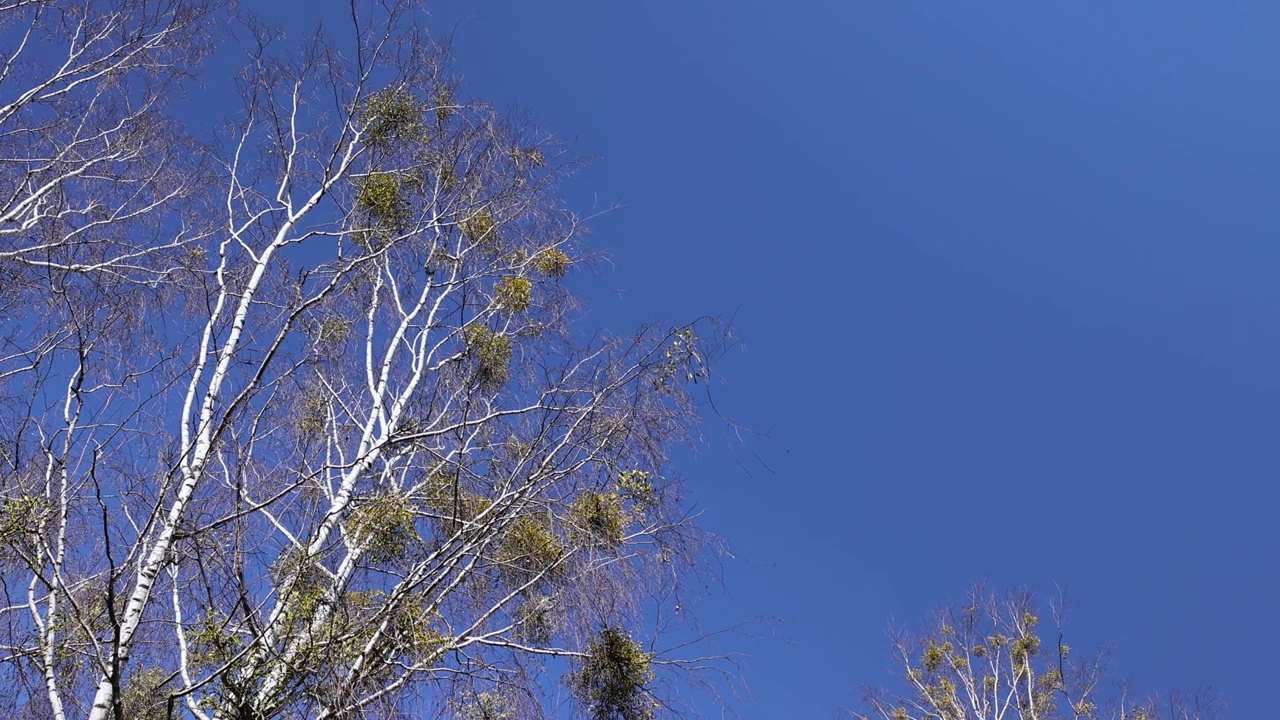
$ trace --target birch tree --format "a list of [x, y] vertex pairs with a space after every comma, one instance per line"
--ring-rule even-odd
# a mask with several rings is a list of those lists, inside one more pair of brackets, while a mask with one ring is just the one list
[[[39, 66], [28, 113], [11, 116], [28, 158], [8, 187], [6, 258], [29, 270], [28, 301], [5, 329], [12, 342], [0, 525], [0, 683], [16, 689], [9, 710], [14, 717], [165, 718], [547, 717], [650, 718], [676, 711], [663, 680], [718, 666], [718, 658], [668, 652], [651, 629], [669, 624], [687, 580], [705, 568], [711, 548], [691, 517], [669, 452], [697, 438], [696, 390], [703, 389], [724, 333], [714, 322], [645, 327], [633, 333], [584, 332], [568, 282], [590, 255], [580, 219], [559, 200], [558, 185], [580, 160], [532, 123], [467, 97], [414, 4], [353, 2], [349, 27], [292, 44], [266, 23], [175, 0], [162, 4], [21, 2], [1, 6], [12, 58], [64, 48], [71, 64]], [[164, 113], [166, 99], [197, 66], [203, 37], [231, 42], [245, 59], [235, 83], [242, 105], [211, 140], [197, 141]], [[91, 136], [78, 123], [114, 92], [122, 96]], [[37, 160], [78, 143], [97, 152], [68, 151], [56, 163]], [[79, 114], [56, 106], [65, 96], [87, 104]], [[671, 642], [688, 650], [688, 631]]]
[[896, 692], [874, 687], [864, 688], [864, 703], [869, 713], [851, 713], [858, 720], [1122, 720], [1210, 720], [1220, 717], [1221, 700], [1209, 690], [1147, 698], [1133, 698], [1109, 666], [1110, 652], [1106, 649], [1084, 654], [1066, 643], [1060, 608], [1042, 606], [1028, 590], [1018, 588], [999, 595], [978, 587], [962, 603], [941, 606], [918, 633], [892, 632], [892, 663], [901, 673], [900, 689]]
[[[205, 48], [202, 32], [209, 8], [200, 2], [44, 2], [9, 0], [0, 3], [0, 312], [0, 413], [0, 575], [5, 599], [0, 611], [0, 692], [7, 716], [68, 717], [65, 695], [91, 664], [71, 662], [65, 641], [101, 600], [102, 574], [90, 566], [103, 544], [86, 537], [86, 487], [94, 482], [91, 469], [109, 462], [104, 454], [155, 419], [142, 399], [158, 392], [153, 386], [138, 395], [136, 379], [160, 350], [147, 344], [138, 313], [168, 273], [162, 257], [195, 238], [171, 213], [194, 197], [200, 169], [190, 141], [164, 109]], [[118, 468], [144, 459], [145, 454], [109, 458]], [[110, 431], [100, 424], [122, 421]]]
[[[166, 245], [164, 241], [142, 244], [122, 229], [189, 195], [193, 169], [186, 161], [192, 149], [176, 129], [165, 108], [206, 47], [200, 34], [209, 9], [204, 3], [170, 0], [51, 2], [36, 0], [0, 1], [0, 35], [6, 43], [0, 56], [0, 262], [80, 272], [118, 267], [135, 269], [144, 256]], [[168, 239], [171, 244], [183, 239], [180, 233]]]

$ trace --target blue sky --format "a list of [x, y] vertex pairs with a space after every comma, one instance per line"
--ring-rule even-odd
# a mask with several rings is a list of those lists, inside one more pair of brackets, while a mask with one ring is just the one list
[[595, 223], [595, 242], [614, 259], [607, 275], [579, 280], [592, 308], [585, 321], [621, 330], [653, 317], [678, 322], [705, 313], [734, 315], [745, 350], [726, 359], [716, 391], [726, 413], [769, 434], [740, 447], [713, 422], [708, 447], [688, 464], [689, 493], [738, 556], [726, 569], [726, 589], [699, 608], [710, 625], [761, 615], [781, 618], [759, 638], [742, 638], [754, 701], [739, 708], [746, 718], [834, 717], [837, 706], [856, 704], [858, 684], [887, 680], [884, 628], [891, 619], [910, 620], [977, 580], [1068, 590], [1074, 647], [1116, 642], [1116, 666], [1141, 692], [1212, 685], [1227, 695], [1233, 717], [1266, 717], [1278, 674], [1280, 524], [1275, 517], [1280, 418], [1280, 139], [1280, 4], [1261, 2], [802, 2], [642, 2], [478, 0], [435, 4], [435, 30], [455, 33], [458, 70], [475, 96], [531, 110], [544, 126], [600, 158], [568, 188], [582, 212], [624, 204]]

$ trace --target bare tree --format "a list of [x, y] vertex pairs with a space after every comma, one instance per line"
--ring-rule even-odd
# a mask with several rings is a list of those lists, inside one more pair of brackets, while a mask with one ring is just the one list
[[[204, 3], [167, 0], [52, 2], [41, 0], [11, 0], [0, 4], [0, 30], [7, 44], [0, 59], [0, 260], [40, 267], [83, 271], [133, 265], [166, 243], [153, 241], [142, 245], [119, 228], [148, 216], [189, 194], [192, 175], [190, 145], [184, 141], [164, 109], [204, 50], [200, 29], [209, 11]], [[174, 244], [184, 236], [180, 233], [168, 241]]]
[[[10, 259], [28, 269], [39, 304], [5, 328], [16, 347], [5, 412], [12, 424], [0, 517], [0, 681], [13, 688], [15, 717], [168, 718], [540, 717], [557, 713], [566, 688], [581, 713], [596, 718], [647, 718], [674, 707], [658, 681], [664, 672], [717, 667], [717, 658], [669, 654], [646, 629], [666, 621], [688, 577], [705, 569], [712, 548], [689, 515], [669, 451], [696, 438], [698, 410], [691, 390], [704, 384], [725, 336], [715, 322], [583, 336], [564, 277], [587, 259], [580, 220], [560, 202], [556, 186], [580, 161], [531, 123], [465, 97], [449, 71], [447, 50], [422, 32], [420, 9], [408, 2], [353, 3], [346, 35], [317, 33], [295, 48], [261, 20], [219, 14], [247, 58], [237, 82], [243, 108], [201, 153], [207, 165], [183, 165], [193, 144], [162, 113], [167, 95], [195, 67], [209, 7], [175, 0], [167, 3], [9, 3], [2, 12], [23, 14], [12, 57], [63, 43], [72, 64], [39, 68], [27, 121], [21, 169], [9, 185]], [[118, 91], [118, 108], [94, 121], [92, 140], [76, 123]], [[80, 115], [55, 104], [89, 93]]]
[[1000, 596], [976, 586], [962, 604], [940, 606], [919, 635], [896, 630], [892, 633], [893, 663], [902, 670], [902, 689], [895, 693], [874, 687], [864, 688], [864, 702], [871, 714], [852, 712], [853, 718], [891, 720], [1103, 720], [1209, 720], [1219, 717], [1221, 701], [1211, 690], [1170, 694], [1161, 698], [1133, 699], [1108, 666], [1110, 652], [1104, 649], [1082, 657], [1065, 643], [1061, 609], [1051, 605], [1047, 609], [1053, 627], [1047, 634], [1043, 629], [1041, 606], [1030, 591], [1016, 588]]
[[5, 599], [0, 611], [0, 680], [14, 716], [66, 718], [64, 698], [81, 674], [64, 643], [101, 598], [92, 596], [102, 583], [90, 560], [103, 546], [84, 534], [85, 491], [94, 481], [85, 468], [106, 466], [101, 452], [139, 430], [147, 407], [122, 399], [155, 396], [154, 387], [142, 390], [137, 378], [159, 351], [139, 333], [142, 307], [168, 272], [164, 257], [195, 237], [170, 213], [194, 196], [200, 169], [191, 143], [164, 110], [203, 51], [202, 27], [209, 9], [200, 2], [55, 2], [12, 0], [0, 3], [0, 318], [0, 409], [0, 468], [0, 575]]

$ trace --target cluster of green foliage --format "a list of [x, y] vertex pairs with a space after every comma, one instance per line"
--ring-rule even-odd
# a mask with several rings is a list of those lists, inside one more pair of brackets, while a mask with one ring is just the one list
[[517, 635], [520, 639], [538, 644], [545, 645], [551, 642], [554, 632], [554, 622], [550, 612], [551, 602], [549, 598], [533, 593], [528, 593], [516, 610]]
[[403, 184], [400, 178], [389, 172], [375, 172], [366, 176], [360, 184], [356, 197], [357, 206], [380, 224], [394, 229], [400, 227], [410, 219], [412, 212], [408, 201], [404, 196]]
[[603, 493], [592, 491], [583, 491], [570, 503], [570, 511], [579, 530], [575, 535], [575, 539], [606, 547], [615, 547], [623, 542], [629, 518], [623, 506], [622, 497], [616, 492]]
[[215, 666], [226, 662], [242, 650], [242, 644], [238, 637], [227, 629], [225, 619], [216, 613], [207, 613], [199, 619], [192, 629], [187, 634], [187, 640], [193, 662], [197, 665]]
[[460, 720], [515, 720], [509, 702], [499, 694], [492, 692], [480, 692], [471, 701], [460, 708], [459, 713]]
[[189, 245], [180, 259], [179, 264], [186, 269], [192, 271], [198, 271], [203, 269], [207, 259], [207, 251], [202, 247], [198, 245]]
[[378, 148], [387, 148], [396, 140], [418, 139], [423, 131], [424, 105], [411, 93], [402, 89], [390, 88], [370, 95], [361, 114], [365, 124], [365, 134], [369, 145]]
[[458, 185], [459, 181], [459, 176], [457, 171], [452, 165], [446, 164], [442, 164], [437, 171], [437, 175], [441, 189], [448, 191], [455, 189]]
[[295, 548], [283, 552], [272, 568], [272, 573], [275, 577], [277, 587], [288, 587], [293, 600], [290, 604], [290, 610], [285, 619], [286, 625], [291, 628], [308, 622], [325, 597], [325, 587], [324, 578], [315, 558], [310, 556], [303, 550]]
[[558, 248], [549, 248], [539, 253], [534, 261], [534, 267], [545, 276], [560, 278], [566, 274], [571, 263], [569, 256]]
[[524, 582], [532, 576], [552, 568], [564, 557], [566, 550], [563, 542], [553, 531], [549, 517], [545, 515], [526, 515], [518, 518], [512, 523], [502, 542], [498, 557], [506, 575], [511, 575], [515, 582]]
[[433, 473], [428, 484], [425, 499], [425, 505], [437, 515], [441, 532], [447, 536], [453, 535], [465, 528], [468, 523], [491, 507], [492, 501], [482, 495], [468, 490], [458, 484], [452, 474], [441, 468]]
[[568, 685], [578, 699], [589, 711], [593, 720], [652, 720], [655, 716], [656, 704], [646, 691], [646, 686], [656, 677], [652, 667], [653, 657], [627, 635], [617, 629], [604, 629], [589, 644], [586, 655], [575, 672], [567, 677]]
[[438, 125], [444, 125], [455, 112], [455, 101], [452, 88], [443, 84], [437, 87], [435, 95], [435, 101], [436, 105], [435, 112]]
[[483, 242], [493, 243], [497, 225], [491, 212], [487, 210], [480, 210], [462, 220], [459, 225], [464, 237], [472, 244], [479, 244]]
[[401, 601], [401, 607], [396, 616], [395, 633], [416, 660], [430, 662], [439, 658], [449, 646], [449, 639], [444, 630], [442, 617], [439, 612], [429, 609], [427, 600], [424, 595], [414, 594]]
[[616, 417], [601, 417], [592, 428], [595, 443], [604, 451], [615, 451], [623, 447], [631, 435], [631, 428], [626, 420]]
[[48, 503], [44, 497], [32, 494], [23, 494], [3, 499], [3, 504], [0, 504], [0, 545], [11, 546], [31, 535], [37, 529], [48, 509]]
[[351, 322], [343, 318], [335, 316], [331, 316], [324, 319], [320, 324], [318, 331], [317, 338], [320, 342], [331, 343], [342, 343], [347, 339], [350, 333], [352, 326]]
[[926, 648], [921, 659], [921, 663], [925, 670], [929, 672], [934, 672], [941, 666], [946, 655], [952, 651], [953, 647], [949, 641], [942, 646], [939, 646], [931, 643]]
[[532, 284], [528, 279], [516, 276], [508, 276], [496, 285], [496, 295], [502, 307], [510, 312], [517, 313], [526, 311], [532, 305]]
[[419, 538], [414, 525], [415, 509], [411, 502], [394, 492], [385, 492], [363, 499], [352, 512], [347, 524], [348, 530], [357, 541], [365, 547], [366, 559], [374, 563], [384, 563], [404, 556]]
[[482, 389], [495, 390], [503, 386], [510, 378], [510, 364], [513, 350], [511, 340], [507, 337], [497, 333], [482, 325], [472, 325], [465, 328], [464, 339], [467, 353], [474, 363], [474, 379]]
[[533, 448], [532, 444], [522, 440], [516, 434], [511, 433], [502, 444], [502, 449], [508, 458], [515, 460], [520, 460], [530, 453]]
[[692, 328], [687, 327], [674, 331], [665, 354], [664, 364], [657, 374], [657, 382], [660, 387], [666, 385], [673, 379], [678, 377], [685, 381], [694, 381], [703, 374], [702, 359], [696, 348], [697, 338]]
[[318, 393], [308, 394], [302, 401], [297, 426], [299, 434], [306, 436], [312, 436], [323, 431], [326, 424], [326, 408], [324, 398]]
[[620, 493], [624, 498], [641, 507], [646, 507], [654, 503], [654, 490], [653, 473], [636, 468], [619, 472], [618, 487]]
[[146, 667], [130, 674], [125, 683], [118, 701], [125, 717], [131, 720], [170, 720], [169, 702], [169, 693], [162, 688], [170, 678], [170, 674], [159, 668], [153, 667]]
[[519, 170], [528, 167], [540, 168], [546, 166], [546, 160], [545, 155], [541, 149], [536, 147], [527, 147], [523, 148], [513, 148], [510, 152], [511, 159]]

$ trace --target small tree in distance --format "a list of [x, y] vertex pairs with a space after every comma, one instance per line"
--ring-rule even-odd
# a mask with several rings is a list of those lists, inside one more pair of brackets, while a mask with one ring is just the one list
[[896, 630], [891, 633], [892, 661], [902, 673], [898, 691], [868, 686], [863, 691], [864, 712], [850, 712], [858, 720], [1207, 720], [1220, 717], [1221, 702], [1210, 690], [1171, 694], [1159, 698], [1133, 699], [1109, 669], [1109, 649], [1084, 654], [1065, 643], [1060, 606], [1039, 604], [1031, 591], [1019, 587], [1000, 595], [976, 586], [962, 603], [939, 606], [918, 635]]

